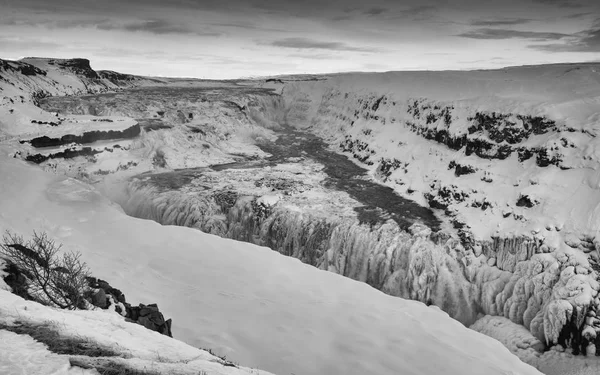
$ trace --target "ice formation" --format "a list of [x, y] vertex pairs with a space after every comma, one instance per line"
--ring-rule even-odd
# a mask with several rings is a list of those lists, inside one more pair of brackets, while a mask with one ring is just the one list
[[[512, 68], [498, 71], [464, 72], [425, 72], [339, 75], [320, 80], [284, 79], [277, 90], [196, 90], [169, 85], [127, 92], [129, 99], [115, 105], [118, 94], [37, 100], [45, 109], [79, 115], [126, 116], [138, 118], [144, 132], [126, 149], [97, 155], [98, 163], [54, 164], [53, 170], [79, 168], [71, 174], [96, 182], [103, 180], [105, 171], [97, 164], [112, 165], [108, 173], [121, 172], [123, 158], [137, 166], [122, 176], [137, 178], [119, 185], [118, 175], [106, 177], [104, 189], [130, 215], [172, 225], [192, 227], [213, 234], [266, 246], [316, 267], [362, 281], [386, 293], [438, 306], [465, 325], [477, 324], [481, 315], [501, 317], [528, 330], [536, 348], [554, 346], [589, 355], [600, 354], [600, 337], [597, 230], [600, 218], [597, 169], [600, 156], [595, 129], [598, 117], [592, 104], [598, 93], [596, 66], [592, 64], [573, 69], [568, 65]], [[273, 137], [281, 124], [305, 129], [322, 137], [334, 150], [344, 153], [369, 170], [369, 177], [393, 188], [401, 196], [437, 210], [445, 218], [440, 232], [418, 223], [403, 229], [393, 220], [367, 224], [360, 221], [353, 210], [360, 202], [328, 187], [318, 168], [304, 160], [295, 167], [257, 165], [265, 155], [255, 144]], [[201, 168], [243, 160], [258, 160], [254, 175], [223, 183], [212, 169], [210, 182]], [[263, 186], [257, 177], [287, 171], [282, 186]], [[14, 130], [20, 124], [16, 120], [4, 128]], [[138, 173], [153, 168], [155, 173]]]
[[[458, 238], [441, 234], [416, 235], [401, 230], [392, 223], [371, 227], [359, 224], [356, 219], [315, 216], [289, 207], [282, 203], [262, 208], [254, 196], [240, 197], [232, 207], [223, 209], [210, 195], [152, 191], [132, 184], [128, 202], [123, 205], [127, 212], [163, 223], [196, 227], [207, 232], [264, 245], [313, 265], [365, 282], [387, 293], [437, 305], [464, 324], [472, 324], [479, 314], [499, 315], [524, 326], [545, 345], [561, 343], [572, 347], [576, 353], [590, 353], [600, 329], [595, 317], [599, 303], [597, 273], [592, 267], [596, 263], [593, 240], [581, 233], [592, 233], [595, 229], [583, 218], [587, 214], [584, 206], [574, 222], [565, 221], [560, 208], [551, 205], [569, 185], [565, 185], [550, 197], [559, 172], [570, 173], [581, 146], [569, 146], [570, 142], [592, 142], [583, 120], [558, 118], [555, 111], [542, 112], [541, 106], [517, 106], [511, 101], [497, 101], [497, 114], [488, 100], [450, 100], [445, 91], [435, 99], [412, 99], [418, 92], [393, 91], [389, 87], [377, 88], [352, 76], [324, 81], [287, 83], [283, 94], [287, 123], [312, 129], [365, 165], [371, 165], [373, 175], [402, 191], [406, 186], [423, 195], [411, 194], [417, 201], [445, 210], [458, 233]], [[261, 109], [277, 118], [282, 107], [264, 104]], [[522, 187], [525, 174], [530, 176], [529, 187]], [[439, 161], [457, 160], [448, 168]], [[498, 87], [500, 93], [510, 88]], [[513, 169], [519, 172], [507, 175]]]

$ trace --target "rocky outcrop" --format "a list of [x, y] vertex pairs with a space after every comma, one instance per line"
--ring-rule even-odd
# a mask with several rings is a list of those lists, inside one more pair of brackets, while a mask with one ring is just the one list
[[100, 70], [96, 71], [97, 75], [102, 79], [110, 82], [117, 86], [122, 87], [130, 87], [135, 84], [136, 81], [141, 81], [143, 80], [152, 81], [156, 83], [162, 83], [162, 81], [149, 79], [147, 78], [129, 74], [118, 73], [118, 72], [107, 70]]
[[172, 337], [171, 326], [172, 322], [171, 319], [166, 320], [156, 304], [151, 304], [147, 305], [141, 304], [137, 306], [133, 306], [127, 302], [125, 296], [119, 289], [113, 288], [110, 284], [103, 280], [94, 278], [88, 278], [89, 286], [95, 291], [90, 294], [88, 300], [95, 306], [104, 309], [108, 309], [111, 305], [115, 305], [114, 310], [124, 316], [129, 321], [134, 322], [159, 333]]
[[34, 300], [32, 296], [29, 294], [28, 287], [28, 276], [13, 263], [5, 259], [5, 266], [4, 271], [5, 275], [3, 279], [6, 284], [10, 287], [13, 293], [27, 300]]
[[[92, 305], [102, 309], [108, 309], [112, 307], [115, 311], [125, 317], [128, 321], [136, 323], [167, 336], [172, 337], [171, 326], [172, 322], [171, 319], [166, 320], [156, 304], [140, 304], [137, 306], [133, 306], [127, 302], [125, 296], [120, 290], [113, 287], [106, 281], [92, 277], [87, 278], [89, 290], [85, 292], [85, 299]], [[27, 300], [36, 300], [29, 294], [29, 288], [31, 276], [21, 270], [13, 263], [4, 259], [3, 280], [10, 288], [13, 293]]]
[[46, 76], [47, 74], [46, 72], [30, 64], [24, 62], [14, 61], [9, 61], [0, 59], [0, 72], [17, 72], [25, 76]]
[[58, 66], [61, 70], [66, 70], [78, 76], [83, 77], [90, 79], [100, 79], [101, 77], [91, 67], [89, 59], [79, 58], [74, 58], [72, 59], [49, 59], [48, 62], [49, 65], [54, 65]]
[[59, 152], [46, 154], [39, 154], [26, 155], [25, 160], [38, 164], [42, 163], [50, 159], [69, 159], [81, 156], [92, 156], [100, 153], [105, 150], [99, 149], [94, 149], [90, 147], [86, 147], [80, 148], [72, 147]]
[[120, 90], [127, 87], [134, 87], [146, 84], [161, 85], [163, 81], [156, 79], [134, 76], [107, 71], [97, 72], [91, 68], [90, 60], [78, 58], [72, 59], [59, 59], [30, 57], [15, 61], [0, 59], [0, 90], [8, 99], [19, 98], [26, 102], [30, 100], [37, 106], [41, 99], [46, 97], [97, 93]]
[[77, 135], [69, 134], [65, 135], [60, 138], [52, 138], [45, 136], [35, 138], [23, 142], [28, 142], [34, 147], [38, 148], [43, 147], [54, 147], [73, 143], [86, 144], [101, 140], [124, 139], [134, 138], [139, 135], [141, 131], [138, 123], [126, 129], [121, 130], [93, 131], [85, 132], [81, 135]]

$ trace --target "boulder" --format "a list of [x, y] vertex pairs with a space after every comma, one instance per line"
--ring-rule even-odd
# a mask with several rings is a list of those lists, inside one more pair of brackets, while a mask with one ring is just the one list
[[[132, 316], [129, 318], [149, 329], [171, 337], [172, 337], [171, 328], [171, 319], [166, 320], [156, 304], [151, 304], [147, 305], [141, 304], [136, 308], [131, 308]], [[137, 317], [137, 320], [132, 318]]]
[[27, 275], [19, 269], [16, 265], [11, 262], [7, 262], [6, 266], [4, 271], [6, 275], [3, 280], [11, 289], [13, 293], [27, 300], [33, 300], [32, 296], [28, 292], [29, 283], [28, 282]]
[[103, 309], [107, 309], [109, 305], [108, 299], [106, 294], [104, 290], [102, 289], [98, 289], [98, 291], [92, 295], [92, 302], [91, 302], [93, 305]]

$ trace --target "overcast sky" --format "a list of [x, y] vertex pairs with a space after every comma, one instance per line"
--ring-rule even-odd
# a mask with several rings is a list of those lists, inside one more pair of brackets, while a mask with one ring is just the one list
[[93, 68], [145, 75], [227, 78], [294, 73], [314, 73], [321, 72], [491, 68], [512, 65], [600, 60], [600, 0], [266, 0], [0, 0], [0, 58], [15, 59], [29, 56], [90, 58]]

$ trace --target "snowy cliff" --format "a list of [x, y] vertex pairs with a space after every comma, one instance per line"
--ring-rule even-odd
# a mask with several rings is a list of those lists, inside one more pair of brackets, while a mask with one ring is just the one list
[[[163, 223], [194, 227], [210, 233], [263, 245], [312, 265], [365, 282], [389, 294], [437, 305], [467, 326], [473, 324], [481, 314], [505, 317], [527, 328], [546, 348], [557, 344], [572, 348], [574, 353], [593, 354], [600, 351], [600, 321], [595, 317], [599, 306], [597, 256], [593, 233], [598, 224], [594, 222], [595, 185], [588, 183], [595, 178], [594, 161], [581, 153], [593, 146], [594, 111], [588, 104], [595, 99], [595, 65], [514, 68], [498, 72], [391, 73], [383, 75], [340, 75], [325, 81], [289, 82], [283, 86], [284, 111], [286, 123], [321, 134], [335, 150], [346, 153], [370, 169], [371, 177], [388, 185], [407, 198], [440, 211], [444, 230], [432, 233], [418, 226], [407, 231], [392, 222], [368, 226], [342, 208], [360, 205], [353, 199], [314, 187], [326, 181], [314, 168], [294, 171], [284, 164], [264, 172], [261, 167], [245, 172], [186, 174], [187, 188], [175, 184], [164, 190], [153, 182], [177, 176], [139, 176], [117, 200], [129, 214]], [[267, 117], [280, 117], [281, 107], [266, 103], [262, 108]], [[260, 202], [264, 194], [279, 194], [281, 198], [268, 205]], [[570, 99], [572, 111], [552, 112]], [[578, 148], [561, 140], [579, 138]], [[577, 163], [578, 157], [585, 167], [565, 167]], [[264, 185], [270, 178], [280, 182]], [[219, 184], [220, 179], [234, 184]]]
[[[129, 217], [89, 185], [69, 178], [53, 175], [14, 159], [0, 158], [0, 229], [26, 233], [34, 227], [61, 241], [67, 249], [80, 251], [94, 273], [122, 286], [123, 292], [135, 300], [155, 300], [174, 321], [173, 334], [192, 346], [210, 348], [244, 365], [262, 368], [275, 373], [320, 374], [432, 374], [443, 368], [446, 374], [539, 374], [536, 370], [521, 362], [497, 341], [468, 329], [437, 308], [385, 295], [362, 283], [319, 270], [266, 248], [221, 238], [186, 228], [159, 225], [151, 221]], [[124, 354], [124, 361], [160, 371], [194, 369], [202, 369], [209, 373], [263, 373], [253, 370], [225, 367], [209, 354], [125, 321], [119, 315], [102, 312], [62, 312], [46, 308], [0, 292], [0, 321], [45, 322], [57, 326], [67, 334], [92, 339], [105, 346], [118, 346]], [[27, 365], [11, 359], [19, 358], [12, 348], [1, 347], [0, 365]], [[18, 344], [17, 348], [34, 345], [29, 341], [17, 339], [0, 330], [0, 334]]]
[[[577, 187], [581, 198], [594, 197], [592, 163], [581, 168], [567, 168], [592, 136], [594, 112], [583, 104], [595, 101], [594, 65], [507, 69], [488, 72], [433, 72], [339, 75], [324, 79], [245, 83], [246, 87], [230, 82], [162, 82], [159, 86], [91, 96], [34, 99], [39, 107], [14, 107], [14, 117], [5, 117], [1, 126], [29, 142], [42, 134], [61, 134], [60, 127], [52, 131], [51, 118], [70, 118], [80, 133], [97, 121], [108, 128], [123, 126], [116, 120], [134, 117], [142, 132], [132, 140], [91, 145], [92, 157], [80, 155], [64, 160], [50, 156], [69, 152], [44, 149], [42, 168], [95, 183], [130, 215], [164, 224], [193, 227], [202, 231], [265, 246], [331, 273], [326, 273], [258, 247], [224, 240], [181, 228], [163, 227], [129, 218], [113, 208], [93, 219], [76, 211], [45, 212], [36, 223], [83, 251], [103, 270], [119, 262], [110, 280], [125, 283], [131, 270], [153, 287], [127, 291], [135, 298], [151, 295], [182, 328], [175, 336], [231, 355], [237, 360], [275, 372], [330, 373], [431, 373], [447, 359], [417, 368], [396, 353], [406, 353], [407, 346], [423, 353], [429, 349], [396, 340], [409, 334], [439, 337], [448, 320], [441, 313], [428, 321], [401, 314], [413, 307], [378, 308], [383, 300], [423, 307], [414, 317], [434, 309], [381, 294], [365, 284], [392, 295], [436, 305], [457, 320], [495, 337], [481, 316], [502, 316], [529, 330], [520, 346], [537, 358], [549, 358], [538, 352], [558, 343], [572, 352], [593, 355], [600, 347], [600, 321], [595, 317], [599, 306], [594, 237], [583, 229], [595, 226], [584, 218], [594, 207], [578, 200], [565, 209], [566, 190]], [[269, 145], [281, 123], [307, 129], [323, 137], [335, 152], [345, 153], [370, 170], [365, 178], [387, 184], [404, 197], [438, 210], [442, 225], [399, 225], [400, 220], [379, 219], [369, 223], [361, 219], [355, 209], [362, 206], [355, 196], [331, 187], [322, 165], [303, 153], [275, 163], [262, 161], [268, 155], [256, 145]], [[84, 184], [65, 179], [58, 188], [40, 182], [17, 194], [16, 203], [32, 196], [62, 197], [78, 206], [92, 205], [91, 216], [104, 211], [102, 200]], [[25, 229], [33, 220], [8, 202], [2, 203], [14, 217], [4, 223], [11, 229]], [[256, 163], [253, 168], [224, 170], [205, 167], [229, 162]], [[481, 338], [468, 338], [475, 346], [462, 349], [496, 367], [497, 361], [475, 350]], [[574, 108], [568, 123], [549, 109], [568, 107], [567, 99]], [[38, 180], [23, 166], [7, 164], [7, 170]], [[347, 296], [329, 283], [331, 279], [348, 284]], [[12, 156], [27, 151], [6, 138]], [[70, 68], [85, 77], [85, 64], [76, 61]], [[281, 280], [268, 279], [274, 269], [285, 270]], [[460, 354], [454, 353], [456, 370], [465, 371]], [[356, 338], [346, 330], [359, 323], [361, 336]], [[202, 328], [187, 314], [202, 315]], [[347, 363], [331, 365], [333, 357], [348, 359]], [[151, 258], [139, 265], [139, 251]], [[97, 73], [99, 77], [118, 79], [118, 75]], [[248, 290], [258, 284], [274, 290]], [[248, 331], [248, 318], [260, 328]], [[218, 296], [205, 301], [196, 294], [214, 295]], [[504, 358], [499, 348], [490, 357]], [[133, 180], [121, 185], [120, 180], [135, 175]], [[473, 373], [494, 373], [480, 367]], [[361, 326], [359, 314], [369, 315]], [[564, 220], [564, 212], [578, 220]], [[270, 314], [263, 306], [277, 306]], [[240, 299], [252, 309], [239, 307]], [[360, 284], [332, 273], [364, 282]], [[224, 281], [240, 282], [226, 287]]]
[[160, 83], [159, 80], [127, 75], [117, 75], [110, 72], [96, 72], [91, 68], [89, 60], [83, 59], [66, 59], [26, 58], [18, 61], [0, 60], [0, 139], [13, 135], [28, 133], [37, 133], [43, 125], [54, 126], [61, 122], [54, 113], [47, 113], [40, 110], [36, 106], [40, 99], [51, 96], [77, 95], [104, 92], [117, 90], [127, 87], [133, 87]]
[[[598, 245], [596, 239], [599, 223], [597, 212], [600, 205], [598, 190], [599, 144], [597, 138], [599, 115], [596, 110], [600, 97], [600, 64], [567, 64], [510, 68], [493, 71], [455, 72], [412, 72], [340, 75], [321, 82], [290, 82], [284, 86], [283, 95], [289, 107], [287, 121], [295, 126], [308, 128], [326, 138], [330, 144], [370, 168], [373, 177], [393, 187], [403, 196], [444, 212], [447, 221], [457, 229], [463, 249], [482, 265], [465, 264], [460, 267], [479, 295], [478, 302], [487, 314], [504, 316], [530, 329], [538, 339], [548, 344], [558, 342], [576, 347], [576, 352], [600, 352], [600, 329], [595, 317], [598, 306]], [[450, 253], [460, 254], [456, 247]]]

